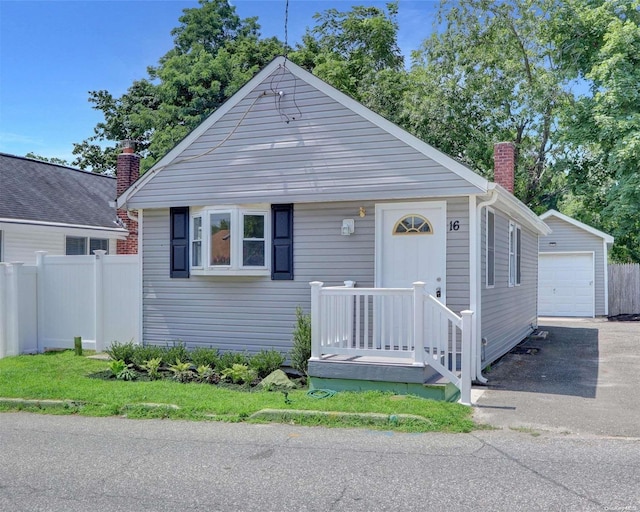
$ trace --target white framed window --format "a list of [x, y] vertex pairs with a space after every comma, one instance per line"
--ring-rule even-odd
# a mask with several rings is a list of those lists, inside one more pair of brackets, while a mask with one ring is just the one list
[[495, 284], [495, 212], [487, 207], [486, 214], [486, 278], [485, 282], [487, 287], [493, 287]]
[[190, 234], [191, 252], [191, 270], [194, 275], [268, 275], [270, 271], [270, 252], [267, 244], [270, 239], [271, 213], [268, 204], [244, 207], [207, 207], [192, 209]]
[[109, 245], [109, 239], [91, 238], [87, 237], [65, 236], [65, 255], [93, 255], [95, 250], [106, 250], [108, 255]]
[[518, 286], [521, 284], [521, 239], [522, 239], [520, 226], [511, 221], [509, 223], [509, 287]]

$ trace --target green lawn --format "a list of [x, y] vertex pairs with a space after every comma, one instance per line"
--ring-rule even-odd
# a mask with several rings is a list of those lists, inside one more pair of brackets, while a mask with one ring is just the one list
[[[77, 403], [59, 407], [48, 407], [0, 401], [0, 410], [26, 410], [59, 414], [77, 414], [93, 416], [125, 415], [131, 418], [161, 417], [197, 420], [250, 421], [249, 416], [262, 409], [278, 409], [284, 411], [280, 420], [296, 424], [334, 426], [362, 426], [416, 432], [433, 431], [456, 432], [469, 432], [476, 427], [471, 419], [471, 409], [460, 404], [444, 403], [411, 396], [403, 397], [381, 392], [342, 392], [325, 399], [315, 399], [306, 395], [306, 390], [289, 391], [287, 404], [284, 393], [263, 391], [242, 391], [206, 384], [184, 384], [172, 381], [137, 381], [131, 382], [93, 378], [89, 375], [107, 370], [109, 363], [75, 355], [73, 350], [43, 354], [11, 357], [0, 360], [0, 398], [67, 400]], [[307, 410], [355, 413], [377, 413], [389, 415], [389, 422], [370, 421], [366, 418], [333, 414], [298, 416], [285, 413], [291, 410]], [[173, 404], [179, 408], [143, 406], [149, 404]], [[414, 420], [401, 416], [405, 414], [419, 416]]]

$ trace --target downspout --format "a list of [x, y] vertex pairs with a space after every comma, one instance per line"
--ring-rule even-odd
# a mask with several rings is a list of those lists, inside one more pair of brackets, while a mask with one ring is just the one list
[[[498, 199], [498, 194], [497, 189], [493, 188], [489, 199], [476, 205], [475, 214], [475, 223], [476, 227], [475, 240], [475, 253], [472, 257], [476, 264], [471, 266], [475, 268], [475, 280], [472, 280], [472, 287], [476, 288], [471, 292], [471, 301], [470, 308], [475, 314], [473, 325], [473, 339], [474, 341], [472, 355], [474, 363], [472, 373], [473, 379], [481, 383], [485, 384], [489, 381], [482, 376], [482, 341], [480, 336], [481, 332], [482, 288], [482, 275], [481, 270], [482, 254], [481, 250], [482, 246], [482, 212], [483, 208], [493, 205]], [[470, 199], [475, 200], [475, 196]]]
[[131, 211], [133, 210], [129, 210], [125, 204], [125, 208], [127, 208], [126, 213], [128, 218], [133, 221], [138, 223], [139, 221], [138, 217], [132, 214]]

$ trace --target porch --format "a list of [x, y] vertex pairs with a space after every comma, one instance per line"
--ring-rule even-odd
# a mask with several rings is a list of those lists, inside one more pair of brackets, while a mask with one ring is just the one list
[[459, 395], [461, 403], [470, 404], [471, 373], [472, 321], [473, 311], [462, 311], [460, 317], [426, 292], [423, 282], [414, 282], [412, 288], [356, 288], [348, 280], [343, 287], [324, 287], [322, 282], [311, 282], [311, 306], [312, 340], [309, 376], [313, 387], [338, 387], [342, 389], [377, 389], [420, 395], [438, 399], [451, 400]]

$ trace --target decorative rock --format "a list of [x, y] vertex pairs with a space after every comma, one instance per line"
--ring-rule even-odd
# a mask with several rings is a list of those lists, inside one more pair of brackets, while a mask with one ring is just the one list
[[263, 379], [258, 385], [263, 388], [280, 390], [285, 389], [294, 389], [296, 386], [287, 376], [285, 372], [279, 369], [273, 372]]

